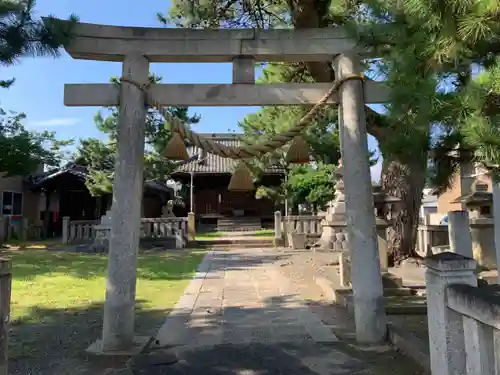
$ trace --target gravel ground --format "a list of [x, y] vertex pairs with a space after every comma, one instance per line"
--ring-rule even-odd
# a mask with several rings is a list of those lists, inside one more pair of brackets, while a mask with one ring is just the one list
[[[84, 310], [72, 309], [54, 312], [41, 311], [38, 313], [51, 316], [52, 320], [34, 324], [23, 324], [11, 327], [9, 362], [9, 375], [104, 375], [109, 368], [121, 367], [128, 358], [115, 359], [108, 357], [98, 357], [86, 354], [85, 349], [101, 335], [103, 304], [98, 304]], [[139, 308], [137, 318], [138, 335], [153, 335], [165, 320], [165, 311], [144, 311]]]

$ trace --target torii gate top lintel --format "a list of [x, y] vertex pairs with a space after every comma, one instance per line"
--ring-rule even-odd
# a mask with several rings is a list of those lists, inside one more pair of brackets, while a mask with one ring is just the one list
[[349, 37], [344, 28], [322, 28], [297, 30], [287, 29], [264, 30], [260, 29], [210, 29], [126, 27], [85, 23], [77, 23], [74, 31], [76, 39], [65, 49], [73, 58], [106, 61], [123, 61], [124, 57], [130, 53], [139, 52], [148, 58], [149, 62], [230, 62], [235, 58], [247, 56], [258, 62], [328, 61], [332, 60], [335, 55], [348, 52], [367, 53], [358, 48], [356, 41]]
[[[75, 36], [71, 44], [65, 48], [72, 58], [103, 61], [124, 61], [125, 57], [138, 54], [143, 56], [150, 62], [233, 62], [233, 84], [209, 84], [155, 85], [150, 89], [153, 95], [162, 106], [252, 106], [314, 104], [329, 90], [331, 83], [277, 83], [262, 85], [255, 85], [255, 62], [264, 61], [333, 61], [335, 56], [347, 53], [361, 53], [355, 41], [347, 36], [347, 32], [341, 28], [308, 29], [300, 30], [283, 29], [277, 30], [239, 29], [187, 29], [127, 27], [77, 23], [74, 30]], [[65, 89], [65, 106], [118, 106], [119, 89], [113, 84], [66, 84]], [[387, 87], [368, 80], [365, 84], [365, 103], [384, 103], [387, 99]], [[336, 93], [327, 102], [331, 104], [339, 102]]]

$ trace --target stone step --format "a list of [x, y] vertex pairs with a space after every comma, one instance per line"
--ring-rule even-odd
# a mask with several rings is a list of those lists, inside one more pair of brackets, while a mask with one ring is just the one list
[[202, 247], [219, 248], [225, 248], [229, 247], [234, 248], [249, 248], [270, 247], [274, 247], [274, 243], [272, 238], [266, 239], [251, 239], [239, 238], [237, 239], [224, 239], [204, 240], [196, 241], [196, 246]]
[[[423, 315], [427, 314], [427, 307], [426, 298], [421, 296], [384, 296], [384, 300], [386, 312], [389, 315]], [[346, 294], [343, 299], [343, 305], [353, 314], [353, 298], [352, 294]]]
[[226, 223], [261, 223], [261, 219], [257, 218], [221, 218], [217, 220], [218, 222], [223, 224]]
[[402, 278], [396, 275], [387, 272], [382, 275], [382, 279], [383, 287], [386, 288], [402, 288], [403, 286], [403, 282]]
[[230, 225], [232, 226], [217, 226], [217, 228], [216, 228], [218, 232], [253, 232], [258, 231], [262, 229], [260, 225], [258, 226]]

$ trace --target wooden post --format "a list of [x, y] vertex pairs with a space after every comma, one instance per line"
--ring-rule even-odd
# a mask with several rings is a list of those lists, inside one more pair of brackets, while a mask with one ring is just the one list
[[[146, 114], [145, 95], [139, 88], [130, 83], [122, 83], [117, 134], [117, 152], [113, 192], [112, 219], [107, 273], [106, 300], [104, 308], [104, 314], [102, 344], [102, 351], [128, 350], [134, 346], [135, 295], [136, 287], [136, 272], [139, 243], [143, 180], [144, 143]], [[138, 53], [124, 57], [122, 75], [142, 84], [148, 83], [149, 67], [149, 61], [143, 56]]]
[[10, 260], [4, 259], [0, 259], [0, 375], [8, 375], [8, 347], [10, 311], [11, 289], [11, 282], [12, 278], [11, 269], [11, 264]]
[[195, 216], [194, 212], [189, 212], [188, 215], [188, 220], [187, 227], [188, 225], [187, 231], [188, 237], [188, 241], [195, 241], [196, 233], [195, 220]]
[[0, 216], [0, 244], [2, 244], [6, 239], [7, 234], [6, 227], [6, 218], [2, 216]]
[[[344, 165], [343, 173], [346, 195], [346, 212], [351, 262], [351, 272], [356, 330], [356, 337], [358, 342], [367, 344], [383, 342], [386, 338], [387, 324], [383, 295], [381, 271], [374, 213], [374, 206], [368, 152], [363, 83], [358, 80], [350, 80], [342, 84], [339, 90], [339, 123], [342, 160]], [[362, 74], [358, 57], [350, 54], [341, 54], [334, 60], [336, 79]]]
[[43, 237], [47, 239], [49, 234], [50, 216], [51, 196], [51, 192], [45, 189], [44, 193], [46, 198], [45, 203], [45, 211], [43, 223]]
[[22, 218], [21, 221], [21, 241], [27, 241], [28, 238], [29, 222], [27, 218]]

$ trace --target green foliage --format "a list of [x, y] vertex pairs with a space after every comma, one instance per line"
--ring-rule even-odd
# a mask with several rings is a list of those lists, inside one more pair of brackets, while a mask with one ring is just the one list
[[[434, 151], [430, 174], [434, 184], [443, 189], [447, 187], [460, 162], [471, 155], [479, 162], [488, 167], [496, 168], [500, 163], [499, 99], [500, 73], [500, 26], [498, 22], [500, 3], [487, 1], [469, 2], [450, 0], [438, 3], [419, 0], [408, 0], [395, 4], [391, 2], [378, 3], [378, 21], [390, 14], [392, 25], [379, 40], [385, 63], [394, 62], [387, 75], [389, 82], [393, 81], [391, 103], [389, 112], [402, 130], [411, 127], [406, 142], [401, 142], [399, 135], [396, 143], [413, 154], [418, 151], [408, 147], [415, 138], [419, 138], [418, 130], [423, 130], [425, 123], [439, 125], [433, 129], [438, 135], [434, 143], [427, 146]], [[482, 70], [475, 78], [473, 70]], [[461, 152], [449, 153], [459, 147]], [[391, 148], [391, 142], [382, 144]]]
[[[297, 124], [304, 115], [309, 111], [311, 107], [301, 106], [275, 106], [271, 107], [264, 107], [255, 113], [248, 115], [239, 125], [243, 130], [245, 142], [251, 144], [258, 143], [272, 136], [287, 130]], [[316, 161], [328, 164], [336, 164], [340, 157], [338, 132], [336, 126], [338, 118], [336, 108], [332, 106], [324, 106], [312, 124], [304, 134], [304, 138], [310, 147], [313, 156]], [[291, 74], [295, 67], [287, 64], [270, 64], [263, 70], [263, 74], [258, 82], [263, 84], [268, 83], [283, 82], [284, 77]], [[252, 161], [257, 169], [263, 170], [267, 166], [272, 164], [285, 165], [286, 146], [273, 153], [265, 156], [259, 160]], [[310, 77], [305, 74], [298, 80], [303, 81], [311, 81]]]
[[500, 60], [500, 55], [493, 65], [479, 74], [469, 83], [461, 96], [462, 119], [463, 125], [461, 129], [466, 144], [475, 151], [475, 157], [487, 167], [498, 169], [500, 168]]
[[[263, 172], [270, 166], [274, 165], [279, 166], [286, 170], [288, 182], [278, 186], [258, 186], [256, 198], [267, 198], [277, 203], [283, 203], [286, 195], [294, 204], [310, 203], [319, 206], [324, 204], [323, 199], [334, 196], [329, 189], [334, 185], [331, 178], [326, 188], [322, 180], [328, 173], [328, 168], [322, 166], [330, 164], [337, 164], [340, 157], [338, 132], [336, 128], [338, 116], [336, 108], [331, 106], [325, 106], [304, 134], [304, 138], [309, 145], [313, 158], [321, 167], [316, 170], [309, 166], [288, 166], [285, 159], [288, 145], [258, 159], [250, 160], [250, 166], [258, 184]], [[244, 134], [243, 141], [250, 144], [258, 143], [290, 128], [297, 124], [311, 108], [304, 106], [282, 106], [278, 107], [264, 107], [255, 113], [249, 115], [239, 124]], [[311, 78], [305, 70], [300, 76], [295, 74], [297, 66], [290, 64], [269, 64], [264, 70], [259, 82], [263, 84], [268, 83], [282, 82], [286, 80], [293, 80], [297, 82], [310, 82]], [[310, 179], [313, 185], [305, 183], [303, 179]]]
[[[119, 112], [117, 108], [106, 108], [107, 114], [103, 116], [103, 111], [98, 112], [94, 118], [96, 126], [100, 131], [108, 136], [109, 141], [105, 142], [95, 139], [89, 139], [81, 140], [77, 153], [73, 156], [80, 163], [86, 166], [88, 171], [87, 186], [92, 195], [99, 195], [111, 192], [114, 169], [114, 162], [116, 155], [116, 143]], [[146, 117], [144, 168], [143, 172], [145, 180], [165, 180], [168, 174], [172, 171], [174, 164], [160, 155], [171, 137], [170, 126], [156, 109], [149, 108]], [[199, 115], [189, 116], [187, 107], [171, 107], [166, 110], [174, 117], [177, 117], [189, 125], [198, 123], [200, 119]], [[151, 74], [149, 79], [152, 84], [160, 83], [162, 78]], [[110, 82], [118, 84], [118, 78], [113, 77]]]
[[292, 204], [296, 205], [308, 202], [315, 207], [322, 209], [334, 198], [335, 188], [335, 165], [319, 164], [315, 167], [308, 165], [299, 165], [293, 166], [285, 183], [285, 188]]
[[[51, 17], [41, 20], [33, 20], [33, 14], [35, 2], [31, 0], [20, 1], [8, 0], [0, 0], [0, 64], [7, 66], [18, 62], [21, 57], [28, 56], [42, 56], [47, 55], [58, 56], [58, 49], [70, 41], [72, 28], [77, 19], [71, 15], [69, 26], [62, 23]], [[37, 132], [29, 131], [21, 124], [26, 117], [24, 113], [15, 113], [0, 109], [0, 171], [10, 175], [26, 175], [34, 172], [41, 163], [51, 166], [56, 166], [64, 155], [62, 150], [63, 146], [68, 145], [72, 141], [57, 141], [53, 132]], [[0, 80], [0, 88], [9, 88], [16, 80], [12, 78], [5, 80]]]
[[[44, 56], [48, 55], [58, 57], [59, 48], [70, 42], [72, 35], [72, 28], [78, 17], [71, 15], [69, 18], [70, 22], [69, 25], [63, 23], [52, 17], [48, 17], [42, 20], [33, 18], [35, 4], [35, 0], [0, 0], [0, 36], [0, 63], [4, 65], [10, 65], [18, 61], [22, 56]], [[7, 87], [14, 83], [14, 79], [0, 81], [0, 87]]]
[[40, 164], [44, 163], [49, 166], [57, 166], [59, 162], [64, 155], [63, 150], [64, 146], [68, 145], [72, 141], [60, 141], [56, 140], [54, 132], [35, 132], [29, 131], [23, 126], [22, 121], [26, 118], [25, 114], [8, 113], [0, 109], [0, 171], [6, 173], [6, 175], [18, 175], [25, 176], [36, 171]]

